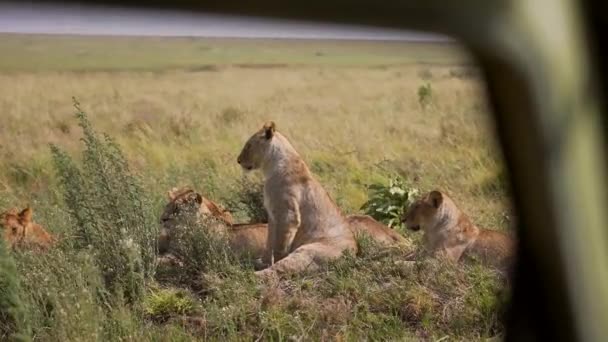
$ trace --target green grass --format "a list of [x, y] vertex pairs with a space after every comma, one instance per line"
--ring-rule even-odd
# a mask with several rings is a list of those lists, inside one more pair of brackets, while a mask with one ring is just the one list
[[[3, 51], [0, 63], [0, 209], [32, 204], [35, 220], [62, 238], [60, 244], [43, 257], [33, 252], [12, 253], [20, 279], [7, 285], [22, 305], [19, 324], [9, 322], [8, 329], [30, 331], [41, 341], [123, 340], [130, 341], [250, 340], [326, 339], [437, 339], [476, 340], [501, 335], [500, 313], [509, 294], [500, 277], [479, 265], [458, 268], [428, 259], [404, 266], [401, 254], [384, 254], [368, 243], [358, 258], [347, 257], [314, 274], [301, 275], [270, 286], [259, 285], [253, 277], [251, 262], [226, 249], [226, 242], [188, 227], [179, 235], [177, 251], [185, 261], [182, 267], [149, 271], [151, 251], [145, 245], [155, 233], [167, 190], [185, 184], [232, 208], [240, 221], [264, 217], [245, 202], [260, 200], [249, 180], [244, 178], [235, 160], [245, 140], [267, 120], [273, 120], [290, 140], [343, 211], [354, 214], [368, 198], [367, 184], [388, 182], [395, 174], [423, 192], [437, 187], [448, 192], [479, 226], [508, 230], [511, 215], [505, 169], [496, 145], [482, 86], [468, 60], [454, 44], [340, 41], [103, 37], [0, 35]], [[71, 102], [76, 96], [95, 130], [108, 133], [118, 146], [87, 148]], [[58, 146], [68, 161], [56, 167], [48, 144]], [[423, 103], [418, 99], [421, 87], [426, 87]]]
[[113, 37], [44, 35], [0, 34], [0, 43], [3, 47], [3, 53], [0, 57], [0, 72], [26, 71], [157, 71], [181, 69], [196, 72], [213, 72], [231, 66], [243, 68], [279, 68], [296, 65], [364, 66], [382, 66], [400, 64], [424, 63], [444, 65], [468, 61], [450, 42], [444, 44], [416, 42], [411, 43], [364, 41], [316, 40], [198, 38]]

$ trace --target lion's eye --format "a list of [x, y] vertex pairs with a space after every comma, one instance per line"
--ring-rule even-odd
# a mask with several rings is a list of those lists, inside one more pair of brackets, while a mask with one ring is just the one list
[[12, 233], [15, 234], [17, 233], [17, 227], [12, 227]]

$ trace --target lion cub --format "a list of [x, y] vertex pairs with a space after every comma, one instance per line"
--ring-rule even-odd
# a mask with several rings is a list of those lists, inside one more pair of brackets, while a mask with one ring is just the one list
[[304, 161], [287, 139], [276, 130], [274, 122], [269, 122], [251, 136], [244, 146], [237, 159], [237, 161], [245, 171], [260, 169], [264, 176], [264, 204], [269, 216], [267, 243], [264, 263], [272, 265], [268, 268], [255, 273], [259, 276], [269, 276], [296, 272], [315, 267], [322, 262], [340, 257], [346, 251], [356, 252], [356, 242], [353, 234], [339, 209], [319, 182], [315, 179]]
[[511, 266], [515, 248], [515, 241], [510, 235], [494, 230], [483, 229], [476, 227], [462, 211], [458, 208], [450, 197], [439, 191], [432, 191], [412, 204], [403, 219], [409, 229], [416, 231], [422, 229], [424, 232], [423, 241], [426, 251], [432, 254], [441, 254], [456, 262], [463, 258], [472, 257], [480, 258], [485, 263], [505, 271]]
[[21, 211], [14, 208], [0, 214], [0, 226], [3, 232], [3, 237], [7, 243], [12, 248], [20, 247], [22, 246], [45, 250], [52, 246], [55, 240], [52, 235], [47, 232], [43, 227], [32, 220], [33, 216], [33, 211], [29, 206]]

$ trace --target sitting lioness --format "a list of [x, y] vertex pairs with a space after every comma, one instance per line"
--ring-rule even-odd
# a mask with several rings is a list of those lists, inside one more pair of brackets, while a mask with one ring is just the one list
[[[256, 275], [264, 277], [302, 271], [308, 268], [314, 268], [322, 262], [340, 257], [346, 251], [356, 252], [357, 247], [354, 236], [341, 212], [325, 190], [313, 176], [306, 164], [287, 139], [276, 130], [274, 122], [269, 122], [251, 136], [244, 146], [237, 159], [237, 161], [245, 171], [260, 169], [264, 176], [264, 204], [269, 218], [266, 250], [264, 261], [269, 267], [261, 271], [257, 271]], [[295, 237], [290, 238], [295, 231]]]
[[409, 229], [416, 231], [422, 229], [424, 233], [423, 241], [426, 251], [432, 254], [441, 254], [456, 262], [467, 257], [478, 257], [483, 262], [502, 270], [507, 270], [511, 265], [514, 254], [515, 244], [514, 240], [510, 235], [494, 230], [483, 229], [476, 227], [462, 211], [458, 208], [450, 197], [439, 191], [433, 191], [423, 196], [411, 205], [403, 219]]
[[[172, 230], [175, 225], [180, 214], [187, 206], [198, 206], [203, 207], [212, 202], [193, 190], [189, 189], [183, 189], [178, 191], [174, 190], [169, 192], [169, 200], [161, 217], [162, 226], [158, 239], [159, 251], [162, 255], [168, 251]], [[224, 230], [231, 248], [238, 252], [244, 252], [255, 258], [262, 258], [265, 250], [268, 231], [268, 225], [264, 223], [254, 224], [225, 224], [218, 228]], [[392, 229], [366, 215], [350, 215], [346, 217], [349, 229], [357, 236], [366, 235], [377, 243], [383, 245], [396, 245], [409, 246], [410, 241]], [[202, 208], [195, 212], [199, 215], [210, 215], [225, 222], [222, 218], [229, 214], [227, 211], [215, 211], [215, 213]], [[175, 196], [176, 192], [180, 195]]]
[[21, 247], [21, 246], [38, 248], [44, 250], [48, 249], [54, 243], [54, 239], [43, 227], [32, 220], [33, 215], [33, 211], [29, 206], [21, 211], [14, 208], [0, 214], [0, 226], [3, 232], [3, 237], [7, 243], [12, 248]]

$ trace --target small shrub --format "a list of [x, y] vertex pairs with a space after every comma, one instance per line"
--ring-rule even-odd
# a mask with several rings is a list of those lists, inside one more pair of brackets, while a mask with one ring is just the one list
[[418, 89], [418, 101], [420, 105], [423, 109], [427, 108], [432, 102], [433, 94], [432, 88], [430, 83], [425, 83], [427, 84], [421, 85]]
[[364, 203], [361, 209], [368, 215], [392, 228], [402, 228], [401, 219], [407, 209], [414, 199], [419, 193], [419, 189], [410, 187], [401, 177], [396, 177], [390, 180], [388, 184], [373, 184], [368, 186], [369, 197], [368, 201]]
[[268, 218], [266, 210], [264, 206], [263, 193], [263, 184], [261, 181], [252, 179], [248, 177], [243, 177], [233, 185], [231, 192], [234, 195], [224, 200], [229, 211], [236, 213], [242, 212], [252, 223], [268, 223]]
[[82, 167], [78, 166], [71, 158], [57, 146], [50, 146], [57, 171], [63, 187], [64, 199], [75, 225], [74, 230], [76, 237], [75, 247], [91, 249], [99, 267], [102, 271], [110, 292], [123, 291], [129, 303], [143, 295], [145, 281], [153, 275], [156, 251], [157, 224], [154, 219], [153, 208], [137, 177], [132, 174], [119, 146], [106, 134], [102, 138], [94, 130], [86, 115], [75, 100], [76, 117], [84, 134], [83, 140], [84, 146]]

